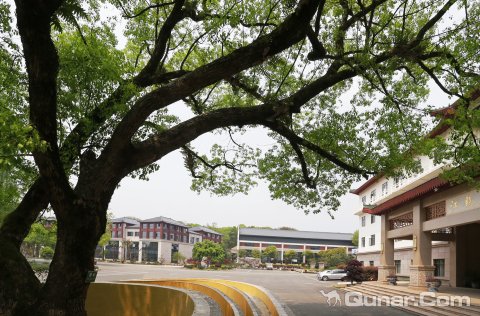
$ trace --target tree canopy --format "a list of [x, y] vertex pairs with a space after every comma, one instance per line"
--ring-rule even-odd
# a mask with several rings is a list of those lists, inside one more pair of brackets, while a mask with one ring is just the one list
[[[84, 281], [88, 271], [93, 269], [93, 252], [105, 229], [111, 196], [122, 179], [129, 176], [145, 179], [158, 168], [158, 160], [177, 149], [183, 153], [186, 170], [192, 175], [192, 190], [207, 190], [218, 195], [246, 192], [260, 180], [268, 182], [272, 198], [280, 199], [306, 212], [335, 211], [339, 205], [338, 198], [349, 190], [352, 183], [381, 171], [391, 176], [401, 168], [416, 169], [412, 153], [427, 152], [438, 160], [453, 161], [454, 167], [480, 161], [474, 130], [480, 125], [479, 114], [470, 103], [472, 89], [478, 85], [480, 12], [480, 1], [394, 0], [293, 0], [199, 1], [89, 0], [16, 0], [14, 5], [0, 0], [0, 186], [16, 189], [0, 230], [0, 283], [10, 291], [0, 291], [1, 309], [13, 314], [55, 314], [84, 315], [84, 301], [88, 285]], [[18, 249], [39, 213], [50, 205], [58, 219], [57, 245], [47, 281], [42, 287]], [[454, 128], [453, 144], [421, 137], [439, 119], [430, 115], [434, 106], [422, 105], [428, 95], [430, 82], [460, 101], [455, 116], [442, 120]], [[251, 128], [266, 130], [275, 144], [268, 148], [259, 148], [240, 141], [242, 133]], [[196, 150], [194, 140], [207, 133], [226, 135], [230, 140], [227, 144], [213, 143], [209, 152]], [[476, 174], [455, 167], [449, 176], [460, 181], [475, 179]], [[189, 109], [186, 117], [173, 114], [182, 105]], [[120, 35], [117, 26], [126, 25]]]
[[272, 245], [267, 247], [262, 251], [262, 255], [263, 257], [272, 259], [276, 258], [277, 254], [277, 248], [274, 246]]
[[206, 257], [209, 262], [218, 263], [222, 263], [225, 258], [225, 251], [221, 245], [212, 241], [208, 240], [204, 240], [204, 241], [196, 243], [193, 248], [193, 258], [197, 260], [202, 260]]
[[357, 247], [358, 247], [359, 243], [359, 231], [358, 229], [354, 231], [352, 238], [352, 244]]

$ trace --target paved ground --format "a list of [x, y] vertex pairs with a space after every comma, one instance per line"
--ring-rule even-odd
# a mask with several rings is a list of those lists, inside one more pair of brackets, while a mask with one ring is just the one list
[[[348, 307], [343, 305], [330, 306], [320, 291], [327, 293], [334, 290], [335, 281], [318, 281], [315, 274], [306, 274], [288, 271], [239, 270], [219, 271], [190, 270], [179, 267], [133, 264], [105, 263], [99, 263], [100, 269], [96, 281], [116, 281], [134, 279], [169, 278], [201, 278], [224, 279], [246, 282], [261, 286], [269, 290], [292, 315], [303, 316], [331, 315], [336, 316], [344, 315], [365, 316], [397, 316], [410, 314], [391, 307], [380, 306], [364, 307]], [[343, 304], [345, 299], [343, 291], [338, 291]], [[334, 298], [330, 303], [334, 304]]]

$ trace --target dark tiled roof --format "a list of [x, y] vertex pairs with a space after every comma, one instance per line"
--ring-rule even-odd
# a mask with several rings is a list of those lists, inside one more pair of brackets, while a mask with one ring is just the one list
[[206, 227], [200, 226], [196, 226], [194, 227], [189, 228], [190, 231], [196, 232], [203, 231], [209, 233], [220, 235], [224, 235], [218, 232], [213, 230]]
[[139, 223], [138, 221], [128, 217], [120, 217], [122, 218], [117, 218], [112, 220], [112, 223], [126, 223], [132, 225], [139, 225]]
[[286, 238], [309, 239], [334, 240], [338, 240], [351, 241], [353, 234], [347, 233], [322, 232], [308, 231], [283, 230], [269, 229], [246, 228], [240, 228], [240, 235], [247, 236], [258, 236], [275, 237]]
[[150, 223], [163, 222], [169, 224], [185, 227], [189, 227], [184, 224], [184, 223], [174, 220], [173, 219], [161, 216], [157, 217], [156, 217], [148, 219], [142, 220], [141, 223]]

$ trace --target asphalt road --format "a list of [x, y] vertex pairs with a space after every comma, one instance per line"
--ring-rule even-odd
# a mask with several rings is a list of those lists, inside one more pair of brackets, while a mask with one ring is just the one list
[[134, 279], [195, 278], [226, 279], [251, 283], [265, 288], [271, 292], [290, 314], [298, 316], [312, 316], [327, 315], [338, 316], [343, 315], [366, 316], [372, 315], [387, 316], [412, 315], [394, 308], [383, 306], [365, 306], [357, 307], [345, 306], [345, 299], [343, 291], [337, 291], [342, 301], [333, 306], [334, 298], [330, 302], [332, 306], [328, 304], [327, 299], [321, 292], [328, 293], [335, 290], [334, 285], [336, 281], [318, 281], [315, 274], [307, 274], [290, 271], [242, 270], [213, 271], [197, 270], [190, 270], [179, 267], [152, 265], [109, 263], [99, 263], [99, 271], [96, 282], [107, 281], [117, 281]]

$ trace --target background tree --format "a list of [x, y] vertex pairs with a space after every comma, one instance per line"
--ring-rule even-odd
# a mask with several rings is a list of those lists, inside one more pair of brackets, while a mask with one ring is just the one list
[[359, 241], [359, 231], [358, 229], [354, 231], [352, 238], [352, 244], [357, 247], [358, 247]]
[[296, 256], [296, 252], [293, 250], [287, 250], [284, 254], [284, 259], [286, 260], [290, 263], [292, 262], [292, 258], [293, 260]]
[[40, 257], [46, 259], [51, 259], [53, 257], [54, 253], [54, 249], [48, 246], [45, 246], [41, 248], [40, 253]]
[[49, 247], [50, 249], [54, 249], [56, 244], [57, 236], [57, 229], [56, 224], [52, 224], [52, 226], [48, 228], [45, 227], [44, 222], [40, 221], [35, 223], [31, 226], [30, 231], [24, 240], [24, 247], [25, 251], [29, 256], [36, 257], [40, 257], [40, 252], [43, 247]]
[[[0, 4], [1, 65], [7, 72], [2, 71], [1, 108], [2, 159], [17, 167], [32, 161], [23, 155], [33, 155], [35, 178], [20, 192], [25, 192], [17, 207], [4, 218], [0, 231], [0, 289], [1, 310], [20, 315], [40, 314], [85, 315], [84, 302], [88, 288], [84, 281], [89, 270], [93, 270], [94, 250], [106, 227], [108, 203], [123, 177], [131, 176], [143, 179], [158, 168], [157, 162], [172, 151], [181, 150], [186, 168], [192, 176], [192, 190], [208, 190], [218, 195], [246, 192], [259, 180], [268, 181], [271, 195], [307, 212], [327, 211], [332, 215], [339, 205], [338, 197], [347, 192], [352, 183], [380, 171], [393, 176], [399, 169], [415, 170], [415, 162], [404, 154], [408, 150], [417, 153], [447, 146], [439, 139], [425, 141], [420, 135], [432, 124], [430, 107], [418, 106], [428, 95], [427, 83], [430, 79], [445, 92], [461, 100], [455, 122], [444, 121], [455, 128], [455, 146], [434, 152], [436, 161], [452, 158], [455, 165], [480, 161], [474, 131], [480, 124], [478, 116], [469, 106], [471, 88], [478, 84], [480, 10], [479, 1], [416, 1], [412, 0], [336, 1], [311, 0], [287, 1], [233, 0], [196, 2], [181, 0], [153, 4], [142, 0], [124, 0], [108, 2], [117, 12], [117, 18], [126, 24], [124, 48], [119, 48], [112, 25], [101, 21], [99, 1], [17, 0], [15, 4], [16, 26], [12, 25], [11, 7], [2, 0]], [[45, 285], [41, 286], [20, 250], [20, 245], [40, 212], [50, 205], [58, 221], [56, 250]], [[277, 144], [263, 151], [240, 141], [242, 132], [255, 127], [264, 129]], [[232, 141], [227, 144], [214, 144], [208, 154], [195, 149], [194, 140], [211, 131], [225, 135]], [[175, 116], [172, 110], [184, 104], [190, 112], [184, 117]], [[452, 179], [461, 179], [461, 169], [455, 169]], [[14, 45], [16, 33], [20, 36], [22, 48]], [[454, 21], [448, 19], [451, 12], [457, 12]], [[350, 101], [340, 98], [350, 94]]]
[[345, 265], [352, 259], [350, 255], [347, 254], [345, 248], [336, 248], [334, 249], [329, 249], [324, 251], [320, 251], [318, 254], [320, 262], [324, 262], [326, 268], [335, 268], [339, 265]]
[[200, 261], [205, 257], [206, 257], [209, 263], [222, 263], [225, 258], [225, 251], [223, 247], [219, 244], [208, 240], [203, 241], [195, 244], [193, 248], [193, 259]]
[[253, 258], [255, 258], [260, 259], [262, 254], [260, 250], [256, 249], [253, 249], [251, 254]]
[[112, 212], [108, 212], [107, 217], [107, 221], [106, 225], [105, 232], [100, 238], [98, 242], [98, 246], [102, 247], [102, 255], [104, 261], [105, 259], [105, 247], [109, 242], [112, 236], [112, 224], [113, 214]]
[[248, 252], [244, 249], [240, 249], [238, 253], [239, 258], [245, 258], [247, 253]]
[[305, 257], [306, 262], [308, 263], [314, 258], [314, 254], [311, 250], [307, 249], [308, 250], [305, 250], [303, 254]]
[[186, 259], [186, 258], [183, 254], [179, 252], [175, 252], [172, 256], [172, 262], [174, 262], [178, 264], [184, 264]]
[[262, 256], [268, 260], [269, 262], [271, 259], [275, 259], [277, 255], [277, 249], [276, 247], [272, 245], [265, 248], [262, 252]]

